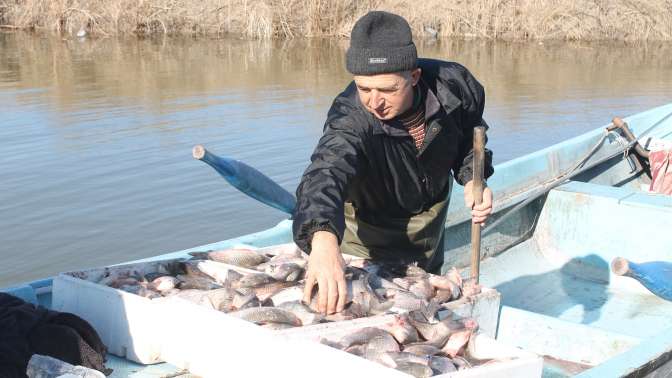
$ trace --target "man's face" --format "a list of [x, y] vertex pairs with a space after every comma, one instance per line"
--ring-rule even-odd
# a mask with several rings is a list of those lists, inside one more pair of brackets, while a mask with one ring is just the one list
[[412, 71], [363, 76], [358, 75], [353, 77], [359, 94], [360, 99], [365, 108], [377, 118], [381, 120], [389, 120], [401, 114], [410, 108], [413, 102], [413, 88], [417, 83], [420, 77], [421, 70], [418, 68]]

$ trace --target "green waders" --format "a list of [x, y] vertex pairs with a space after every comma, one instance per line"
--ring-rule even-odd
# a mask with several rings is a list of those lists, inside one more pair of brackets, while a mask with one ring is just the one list
[[361, 257], [375, 261], [391, 261], [405, 263], [418, 262], [420, 266], [431, 272], [439, 272], [443, 263], [443, 243], [445, 223], [450, 196], [445, 200], [437, 203], [427, 210], [409, 218], [397, 218], [381, 217], [365, 221], [357, 216], [357, 211], [349, 201], [345, 203], [345, 214], [346, 228], [341, 248], [343, 253]]

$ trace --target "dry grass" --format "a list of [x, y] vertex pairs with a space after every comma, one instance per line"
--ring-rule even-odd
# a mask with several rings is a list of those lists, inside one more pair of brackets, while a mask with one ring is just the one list
[[98, 35], [134, 34], [138, 35], [167, 34], [220, 36], [224, 34], [239, 35], [246, 38], [347, 37], [355, 20], [369, 10], [378, 9], [391, 11], [405, 16], [411, 24], [417, 37], [428, 36], [520, 40], [530, 39], [549, 40], [672, 40], [672, 0], [380, 0], [0, 0], [0, 25], [7, 29], [30, 29], [49, 30], [64, 33], [76, 33], [81, 28]]

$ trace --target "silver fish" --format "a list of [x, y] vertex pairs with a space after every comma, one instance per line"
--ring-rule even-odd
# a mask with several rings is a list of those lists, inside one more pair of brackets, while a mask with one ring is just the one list
[[421, 342], [415, 343], [407, 344], [403, 346], [403, 351], [414, 354], [419, 355], [431, 355], [429, 356], [435, 355], [441, 353], [441, 349], [432, 344]]
[[388, 355], [394, 360], [396, 364], [407, 362], [417, 363], [424, 365], [429, 366], [430, 359], [430, 355], [420, 355], [403, 351], [405, 352], [389, 352]]
[[280, 281], [297, 281], [303, 272], [303, 268], [297, 264], [291, 263], [281, 263], [279, 264], [271, 264], [266, 267], [265, 273], [270, 276], [274, 279]]
[[222, 285], [217, 284], [212, 278], [205, 278], [200, 276], [184, 275], [178, 275], [177, 278], [180, 282], [178, 283], [178, 287], [183, 290], [189, 289], [208, 290], [222, 288]]
[[431, 356], [429, 362], [430, 367], [436, 375], [448, 373], [457, 371], [457, 369], [453, 362], [450, 358], [441, 356]]
[[340, 346], [339, 349], [345, 349], [353, 345], [357, 345], [358, 344], [362, 345], [368, 343], [372, 339], [378, 336], [385, 335], [391, 336], [388, 332], [379, 328], [373, 327], [366, 327], [350, 333], [342, 337], [337, 344]]
[[408, 321], [407, 315], [404, 314], [400, 315], [395, 315], [394, 320], [384, 325], [383, 328], [391, 334], [392, 334], [398, 343], [403, 344], [417, 342], [419, 338], [417, 331], [413, 325]]
[[295, 314], [301, 321], [302, 325], [307, 325], [316, 324], [320, 322], [324, 319], [323, 315], [312, 310], [301, 301], [295, 301], [291, 302], [285, 302], [277, 307], [288, 310]]
[[201, 300], [201, 304], [212, 307], [214, 309], [224, 312], [229, 312], [234, 310], [233, 304], [233, 300], [236, 293], [233, 289], [228, 288], [224, 288], [207, 291]]
[[387, 297], [393, 302], [395, 307], [411, 312], [412, 311], [419, 311], [428, 319], [433, 318], [436, 313], [440, 308], [440, 304], [433, 300], [428, 301], [423, 298], [420, 298], [408, 291], [400, 290], [387, 290]]
[[460, 356], [457, 356], [452, 359], [452, 361], [454, 365], [457, 369], [458, 371], [467, 369], [472, 368], [472, 364], [464, 358]]
[[231, 312], [230, 315], [258, 324], [273, 323], [282, 323], [300, 327], [302, 324], [300, 319], [290, 311], [284, 309], [272, 307], [257, 307]]
[[281, 281], [272, 282], [252, 288], [255, 294], [259, 299], [260, 301], [265, 302], [275, 294], [284, 289], [288, 287], [294, 286], [297, 284], [294, 282]]
[[254, 307], [260, 307], [260, 302], [254, 293], [243, 294], [236, 292], [232, 300], [232, 306], [237, 310]]
[[454, 332], [465, 328], [464, 323], [447, 318], [439, 322], [431, 323], [421, 314], [417, 312], [409, 312], [408, 317], [411, 324], [416, 328], [418, 332], [424, 339], [433, 344], [440, 347], [444, 344], [450, 335]]
[[262, 254], [250, 249], [235, 249], [229, 249], [206, 252], [191, 252], [190, 255], [199, 258], [204, 258], [218, 262], [248, 268], [252, 268], [269, 260], [268, 258]]
[[467, 345], [474, 329], [466, 328], [461, 330], [456, 331], [451, 334], [448, 340], [442, 349], [443, 353], [450, 357], [454, 357], [458, 355], [462, 349]]
[[151, 289], [145, 287], [141, 285], [123, 285], [118, 289], [124, 291], [143, 297], [151, 299], [158, 298], [162, 297], [161, 294]]
[[434, 287], [430, 283], [428, 279], [423, 278], [418, 280], [409, 287], [409, 291], [417, 296], [426, 300], [429, 300], [434, 297], [435, 291]]
[[171, 276], [161, 276], [151, 281], [150, 287], [155, 290], [162, 292], [175, 288], [180, 281], [176, 278]]
[[246, 275], [241, 278], [231, 287], [238, 288], [252, 288], [264, 285], [269, 283], [276, 282], [273, 278], [268, 275], [264, 273], [257, 273], [253, 274]]
[[433, 374], [432, 370], [429, 366], [417, 363], [411, 362], [399, 362], [395, 368], [395, 369], [418, 378], [422, 378], [431, 377]]
[[282, 289], [274, 293], [270, 297], [271, 302], [276, 307], [281, 305], [286, 302], [300, 301], [303, 297], [303, 286], [293, 286], [286, 288]]

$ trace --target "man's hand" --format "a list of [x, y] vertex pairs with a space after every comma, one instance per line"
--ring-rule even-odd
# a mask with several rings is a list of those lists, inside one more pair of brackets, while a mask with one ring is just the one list
[[466, 207], [472, 209], [472, 223], [484, 225], [488, 216], [492, 211], [492, 191], [487, 187], [484, 188], [483, 195], [483, 202], [479, 205], [475, 205], [473, 194], [473, 181], [468, 181], [464, 187], [464, 198]]
[[305, 284], [303, 302], [310, 304], [314, 285], [318, 284], [318, 311], [324, 314], [331, 314], [342, 311], [344, 307], [347, 295], [347, 288], [344, 273], [345, 263], [339, 249], [337, 237], [333, 233], [326, 231], [318, 231], [313, 234], [311, 245], [311, 253], [309, 258]]

